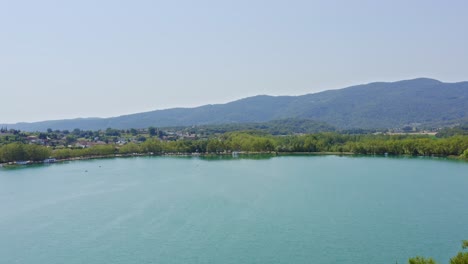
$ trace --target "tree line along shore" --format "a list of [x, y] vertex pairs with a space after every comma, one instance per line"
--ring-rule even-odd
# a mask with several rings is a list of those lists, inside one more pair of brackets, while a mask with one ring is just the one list
[[396, 135], [374, 134], [342, 134], [335, 132], [328, 132], [300, 135], [272, 135], [267, 133], [255, 131], [244, 131], [242, 132], [227, 132], [222, 134], [212, 135], [206, 138], [188, 137], [171, 140], [162, 138], [157, 133], [139, 141], [117, 142], [113, 141], [103, 142], [98, 144], [82, 145], [55, 146], [18, 140], [14, 142], [0, 142], [0, 163], [11, 163], [22, 161], [41, 162], [49, 158], [62, 159], [69, 159], [86, 158], [121, 155], [142, 155], [151, 154], [155, 155], [174, 154], [224, 154], [236, 152], [249, 153], [340, 153], [372, 155], [401, 155], [424, 156], [452, 156], [468, 160], [468, 136], [455, 134], [442, 138], [429, 135]]

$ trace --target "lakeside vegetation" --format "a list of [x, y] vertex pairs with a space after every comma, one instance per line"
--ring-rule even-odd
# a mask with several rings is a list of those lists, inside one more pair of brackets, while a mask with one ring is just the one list
[[[104, 131], [82, 131], [78, 129], [71, 132], [65, 131], [50, 131], [34, 136], [21, 132], [13, 133], [9, 136], [0, 136], [0, 162], [5, 163], [19, 161], [40, 161], [49, 158], [65, 159], [83, 157], [104, 156], [134, 154], [155, 154], [153, 155], [190, 153], [209, 154], [219, 154], [236, 152], [277, 153], [302, 153], [325, 152], [373, 155], [451, 156], [468, 159], [468, 136], [456, 134], [439, 137], [427, 135], [348, 134], [332, 132], [298, 135], [272, 135], [268, 133], [259, 131], [250, 131], [228, 132], [220, 134], [213, 134], [203, 137], [197, 134], [179, 134], [150, 128], [146, 130], [133, 130], [123, 131], [112, 129]], [[58, 138], [55, 142], [52, 138]]]

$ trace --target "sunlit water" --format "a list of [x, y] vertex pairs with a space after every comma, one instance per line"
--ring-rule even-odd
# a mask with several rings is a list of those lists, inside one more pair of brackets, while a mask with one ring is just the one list
[[426, 158], [341, 157], [335, 156], [285, 156], [253, 159], [157, 157], [92, 160], [17, 169], [0, 169], [0, 263], [89, 263], [301, 263], [406, 263], [408, 257], [418, 255], [432, 256], [443, 264], [459, 250], [461, 239], [468, 239], [468, 163]]

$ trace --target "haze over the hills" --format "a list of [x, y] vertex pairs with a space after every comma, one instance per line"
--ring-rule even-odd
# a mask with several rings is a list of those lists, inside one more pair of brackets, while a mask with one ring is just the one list
[[71, 130], [75, 128], [90, 130], [105, 129], [110, 127], [119, 129], [155, 127], [184, 126], [211, 124], [261, 122], [289, 118], [304, 118], [324, 122], [339, 128], [395, 128], [410, 124], [424, 126], [440, 126], [454, 124], [468, 120], [468, 82], [450, 83], [444, 83], [433, 79], [423, 78], [393, 82], [378, 82], [299, 96], [274, 96], [262, 95], [250, 97], [224, 104], [206, 105], [193, 108], [177, 108], [140, 113], [110, 118], [86, 118], [3, 125], [12, 128], [29, 131], [43, 131], [49, 128]]
[[466, 33], [468, 1], [429, 1], [425, 0], [361, 1], [298, 0], [280, 1], [221, 1], [203, 0], [151, 1], [145, 0], [127, 1], [91, 0], [69, 1], [41, 1], [24, 0], [20, 1], [3, 1], [0, 10], [1, 35], [0, 48], [0, 123], [32, 122], [83, 117], [108, 117], [174, 107], [193, 107], [207, 104], [222, 103], [260, 94], [277, 95], [300, 95], [375, 81], [395, 81], [426, 76], [449, 82], [465, 81], [468, 67], [468, 37]]

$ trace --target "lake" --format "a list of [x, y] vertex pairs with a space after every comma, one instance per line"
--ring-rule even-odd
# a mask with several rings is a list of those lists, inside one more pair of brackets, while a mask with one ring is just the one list
[[406, 263], [409, 257], [419, 255], [432, 256], [441, 263], [446, 263], [460, 249], [461, 239], [468, 239], [468, 163], [434, 158], [347, 157], [333, 156], [254, 156], [249, 158], [161, 157], [148, 157], [90, 160], [15, 169], [0, 168], [0, 263], [88, 263], [276, 263]]

